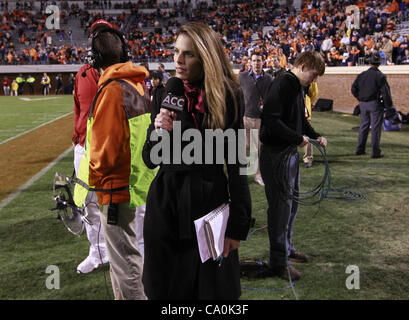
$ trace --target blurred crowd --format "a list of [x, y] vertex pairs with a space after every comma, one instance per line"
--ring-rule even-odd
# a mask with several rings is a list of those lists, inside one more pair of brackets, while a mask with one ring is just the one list
[[[406, 19], [409, 8], [409, 1], [384, 0], [376, 1], [323, 1], [313, 0], [304, 2], [301, 12], [296, 13], [288, 7], [279, 9], [279, 14], [271, 15], [272, 8], [260, 8], [257, 15], [246, 4], [231, 8], [223, 8], [225, 12], [217, 11], [215, 15], [216, 25], [212, 26], [222, 34], [225, 45], [232, 61], [239, 64], [255, 50], [262, 51], [267, 59], [267, 66], [273, 66], [276, 59], [282, 67], [286, 67], [298, 54], [306, 50], [315, 50], [322, 53], [328, 66], [353, 66], [361, 62], [366, 63], [369, 56], [376, 51], [383, 57], [383, 64], [399, 64], [408, 63], [408, 34], [399, 34], [395, 32], [397, 28], [396, 24]], [[355, 11], [359, 11], [359, 21], [353, 11], [348, 13], [347, 6], [355, 5]], [[267, 31], [265, 26], [273, 26]], [[234, 23], [226, 23], [230, 19]]]
[[[215, 0], [210, 2], [190, 0], [182, 0], [171, 4], [152, 0], [134, 2], [108, 1], [84, 1], [81, 7], [75, 3], [61, 2], [61, 21], [64, 26], [71, 19], [79, 20], [84, 31], [85, 44], [89, 26], [95, 21], [102, 18], [112, 23], [115, 28], [124, 32], [131, 50], [132, 59], [137, 62], [161, 62], [172, 61], [172, 47], [178, 27], [185, 21], [201, 21], [209, 25], [220, 34], [232, 64], [244, 66], [253, 50], [261, 51], [266, 59], [266, 67], [271, 67], [278, 63], [283, 68], [293, 61], [298, 54], [306, 50], [315, 50], [321, 52], [328, 66], [353, 66], [365, 63], [370, 54], [377, 52], [381, 54], [383, 64], [409, 64], [409, 34], [400, 34], [396, 32], [397, 24], [408, 19], [409, 7], [409, 0], [309, 0], [303, 2], [301, 12], [297, 12], [292, 5], [281, 7], [274, 1], [250, 0]], [[15, 10], [9, 12], [6, 0], [0, 7], [3, 13], [0, 17], [0, 64], [83, 64], [86, 56], [86, 45], [73, 45], [71, 29], [49, 30], [45, 27], [46, 16], [44, 6], [53, 2], [41, 1], [41, 11], [32, 14], [31, 2], [21, 2]], [[125, 10], [120, 14], [90, 13], [95, 11], [118, 9]], [[351, 4], [355, 6], [352, 11], [347, 9]], [[154, 9], [147, 12], [138, 9]]]

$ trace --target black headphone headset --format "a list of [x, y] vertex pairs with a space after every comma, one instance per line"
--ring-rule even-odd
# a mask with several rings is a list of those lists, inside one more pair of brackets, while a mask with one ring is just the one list
[[90, 49], [88, 52], [87, 60], [89, 65], [94, 69], [98, 69], [103, 66], [103, 60], [104, 60], [102, 55], [95, 47], [94, 41], [100, 34], [108, 32], [112, 33], [118, 36], [122, 43], [122, 51], [120, 59], [121, 64], [122, 63], [126, 62], [130, 59], [129, 55], [129, 48], [125, 41], [125, 38], [122, 32], [111, 28], [104, 28], [93, 33], [88, 42], [91, 42]]

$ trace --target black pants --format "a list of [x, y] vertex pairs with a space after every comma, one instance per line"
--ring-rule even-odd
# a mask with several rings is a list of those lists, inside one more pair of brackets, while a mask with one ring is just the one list
[[372, 146], [371, 156], [374, 157], [381, 155], [380, 142], [382, 129], [383, 115], [384, 111], [382, 106], [380, 106], [376, 100], [366, 102], [360, 102], [360, 116], [361, 120], [356, 151], [357, 153], [361, 153], [365, 152], [367, 138], [368, 136], [370, 126], [371, 128], [371, 148]]
[[18, 92], [19, 97], [21, 95], [23, 95], [24, 91], [24, 83], [19, 83]]
[[43, 95], [48, 95], [49, 93], [49, 85], [47, 84], [45, 85], [43, 85], [42, 90]]
[[[268, 230], [270, 245], [270, 267], [282, 267], [286, 265], [287, 261], [287, 257], [291, 251], [295, 250], [292, 240], [293, 233], [292, 230], [298, 210], [298, 203], [290, 199], [286, 200], [280, 195], [281, 191], [275, 181], [278, 173], [274, 171], [277, 162], [282, 160], [278, 152], [274, 152], [268, 145], [262, 145], [260, 152], [260, 169], [263, 180], [265, 184], [265, 191], [268, 204], [268, 208], [267, 212], [268, 218]], [[291, 156], [288, 168], [288, 181], [291, 188], [298, 191], [300, 182], [299, 175], [299, 155], [296, 153]]]

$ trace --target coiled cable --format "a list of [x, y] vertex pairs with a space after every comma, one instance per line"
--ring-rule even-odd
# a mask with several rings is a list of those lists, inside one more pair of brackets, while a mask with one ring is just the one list
[[366, 198], [361, 192], [353, 190], [349, 190], [342, 188], [333, 188], [332, 183], [331, 174], [325, 149], [320, 144], [317, 140], [309, 139], [309, 141], [320, 153], [322, 157], [324, 165], [324, 173], [318, 184], [310, 190], [302, 192], [295, 188], [291, 187], [289, 180], [289, 171], [290, 159], [297, 151], [297, 146], [291, 145], [279, 154], [279, 159], [275, 163], [274, 170], [276, 174], [274, 181], [280, 191], [280, 196], [286, 200], [292, 200], [300, 204], [312, 206], [321, 203], [326, 198], [342, 200], [366, 200]]

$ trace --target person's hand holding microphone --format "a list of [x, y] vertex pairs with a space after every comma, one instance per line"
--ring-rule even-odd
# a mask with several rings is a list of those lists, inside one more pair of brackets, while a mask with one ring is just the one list
[[169, 132], [173, 130], [173, 122], [178, 118], [177, 114], [184, 111], [184, 107], [186, 100], [184, 94], [184, 85], [182, 80], [178, 78], [174, 77], [169, 79], [166, 85], [167, 95], [163, 101], [161, 105], [160, 112], [156, 115], [154, 123], [155, 128], [158, 133], [161, 133], [162, 130], [166, 130]]
[[156, 115], [154, 124], [155, 128], [155, 129], [159, 130], [163, 129], [168, 131], [169, 132], [173, 130], [173, 121], [177, 119], [177, 114], [173, 111], [171, 111], [165, 108], [161, 108], [159, 113]]

